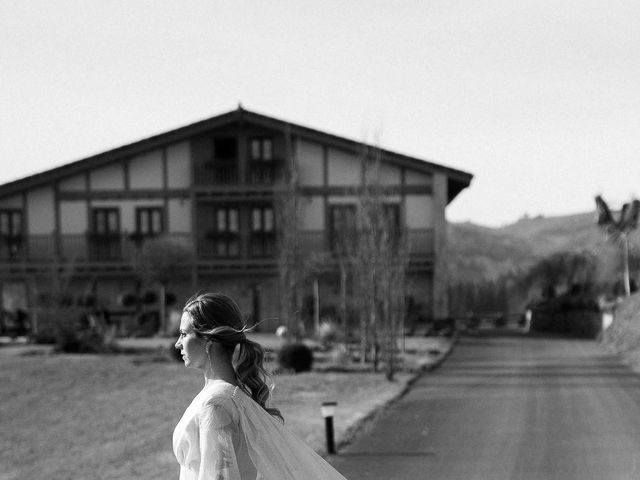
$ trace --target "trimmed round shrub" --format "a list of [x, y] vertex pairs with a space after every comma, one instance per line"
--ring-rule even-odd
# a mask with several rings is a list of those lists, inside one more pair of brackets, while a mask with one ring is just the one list
[[141, 299], [143, 304], [148, 305], [156, 303], [158, 300], [158, 295], [156, 292], [152, 291], [148, 291], [143, 294]]
[[134, 293], [124, 293], [119, 296], [117, 301], [120, 306], [127, 307], [132, 307], [136, 305], [138, 301], [138, 296]]
[[55, 351], [69, 353], [105, 353], [115, 351], [115, 346], [107, 332], [106, 326], [102, 320], [94, 314], [86, 311], [70, 310], [57, 310], [56, 315], [55, 329], [56, 343]]
[[97, 303], [95, 295], [91, 294], [84, 294], [77, 297], [76, 304], [81, 307], [94, 307]]
[[283, 369], [297, 373], [310, 371], [313, 364], [313, 352], [309, 347], [302, 343], [291, 343], [282, 346], [278, 353], [277, 360], [279, 366]]
[[171, 306], [175, 304], [176, 303], [177, 297], [174, 293], [170, 292], [166, 292], [168, 293], [165, 293], [165, 305], [167, 306]]

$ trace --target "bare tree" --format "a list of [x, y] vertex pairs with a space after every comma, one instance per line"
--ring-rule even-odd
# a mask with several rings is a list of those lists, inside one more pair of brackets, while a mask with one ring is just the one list
[[288, 339], [298, 339], [301, 335], [299, 322], [300, 312], [302, 308], [302, 286], [304, 275], [304, 262], [300, 236], [300, 213], [301, 205], [298, 184], [298, 173], [297, 164], [290, 133], [285, 133], [286, 150], [285, 169], [276, 188], [275, 203], [276, 221], [278, 236], [278, 265], [280, 292], [280, 318], [286, 322]]
[[624, 204], [620, 213], [618, 220], [615, 220], [609, 207], [599, 194], [595, 198], [597, 214], [597, 223], [606, 233], [611, 241], [620, 245], [622, 250], [623, 283], [626, 297], [631, 293], [630, 283], [629, 264], [629, 234], [637, 228], [640, 212], [640, 200], [634, 200]]
[[193, 263], [193, 252], [184, 244], [174, 241], [167, 237], [162, 236], [145, 240], [143, 244], [133, 257], [132, 266], [143, 282], [158, 287], [159, 316], [162, 333], [167, 333], [166, 292], [169, 282], [176, 279], [183, 271]]
[[392, 380], [397, 367], [397, 348], [398, 332], [405, 316], [406, 274], [408, 262], [408, 251], [404, 231], [401, 224], [399, 208], [388, 202], [380, 171], [380, 153], [375, 149], [367, 149], [362, 156], [363, 182], [358, 200], [354, 236], [355, 241], [350, 242], [351, 251], [350, 262], [357, 296], [360, 300], [360, 330], [361, 358], [364, 362], [368, 358], [373, 362], [374, 370], [378, 370], [381, 353], [385, 362], [387, 378]]

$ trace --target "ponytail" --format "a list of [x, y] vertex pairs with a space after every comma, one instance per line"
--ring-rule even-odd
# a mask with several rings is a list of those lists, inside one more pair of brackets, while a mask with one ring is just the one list
[[277, 417], [284, 421], [282, 414], [278, 409], [267, 407], [271, 392], [267, 382], [269, 377], [264, 365], [264, 351], [261, 345], [246, 338], [246, 332], [251, 330], [242, 323], [242, 315], [238, 306], [230, 297], [220, 293], [203, 293], [192, 296], [187, 302], [183, 310], [191, 316], [193, 328], [197, 336], [221, 344], [231, 357], [237, 347], [238, 353], [234, 365], [235, 374], [240, 388], [272, 416]]
[[261, 345], [245, 337], [239, 344], [238, 351], [238, 355], [235, 364], [235, 370], [239, 383], [240, 388], [265, 410], [271, 415], [284, 421], [282, 414], [278, 409], [266, 406], [271, 396], [271, 391], [268, 384], [269, 375], [264, 367], [264, 351]]

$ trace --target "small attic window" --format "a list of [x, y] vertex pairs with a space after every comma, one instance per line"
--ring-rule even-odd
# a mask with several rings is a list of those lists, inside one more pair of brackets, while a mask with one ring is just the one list
[[214, 153], [215, 159], [224, 160], [229, 160], [237, 158], [237, 143], [235, 137], [223, 137], [219, 138], [214, 138]]

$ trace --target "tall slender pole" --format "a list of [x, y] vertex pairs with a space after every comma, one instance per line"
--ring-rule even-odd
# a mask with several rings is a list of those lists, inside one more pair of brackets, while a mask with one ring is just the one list
[[629, 244], [628, 235], [625, 233], [622, 234], [623, 248], [623, 278], [625, 293], [626, 296], [630, 296], [630, 284], [629, 261]]
[[313, 286], [314, 308], [314, 323], [315, 333], [318, 334], [320, 330], [320, 314], [319, 307], [320, 309], [319, 302], [319, 284], [317, 276], [313, 281]]

